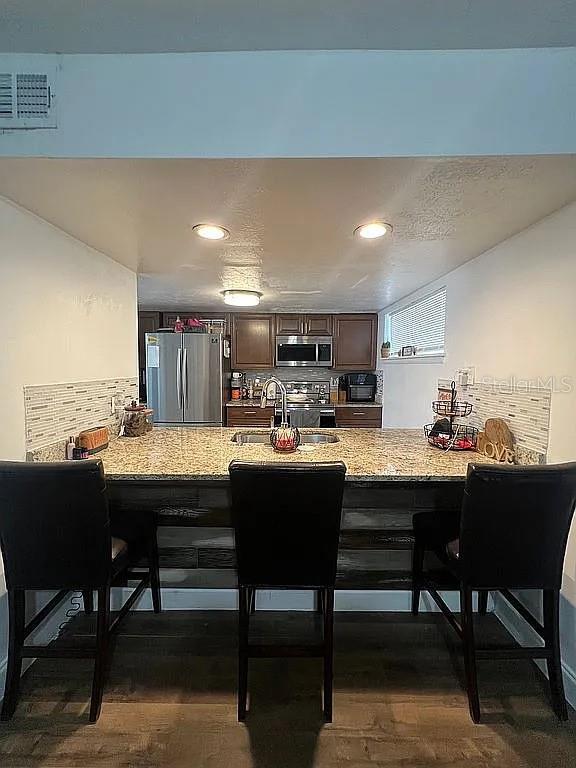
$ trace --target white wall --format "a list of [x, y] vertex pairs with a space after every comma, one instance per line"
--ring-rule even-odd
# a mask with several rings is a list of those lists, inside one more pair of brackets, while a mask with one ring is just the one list
[[[137, 376], [137, 303], [135, 274], [28, 212], [0, 198], [0, 325], [2, 336], [0, 347], [0, 390], [2, 409], [2, 425], [0, 431], [0, 460], [16, 460], [25, 459], [24, 385], [107, 378]], [[7, 611], [2, 562], [0, 557], [0, 698], [3, 690], [7, 633]], [[45, 642], [63, 618], [57, 616], [40, 633]]]
[[0, 459], [23, 459], [25, 455], [24, 406], [23, 387], [27, 385], [119, 377], [137, 376], [137, 310], [136, 277], [134, 273], [26, 211], [0, 198], [0, 327], [2, 331], [2, 353], [0, 357], [0, 390], [2, 394], [2, 428], [0, 432]]
[[534, 380], [554, 377], [560, 388], [563, 377], [571, 377], [570, 391], [553, 393], [549, 455], [549, 461], [566, 461], [576, 458], [576, 346], [570, 337], [576, 326], [576, 203], [572, 203], [414, 294], [380, 312], [380, 323], [382, 327], [385, 314], [445, 285], [447, 292], [446, 327], [446, 353], [443, 363], [392, 360], [378, 363], [384, 370], [384, 426], [420, 427], [431, 417], [430, 401], [434, 399], [438, 377], [452, 377], [458, 367], [475, 366], [477, 377], [512, 378]]
[[[381, 324], [386, 313], [445, 284], [447, 291], [446, 330], [446, 355], [443, 363], [421, 363], [413, 361], [381, 362], [384, 373], [384, 426], [420, 428], [431, 419], [430, 403], [436, 394], [438, 377], [452, 377], [458, 367], [475, 366], [478, 378], [533, 380], [553, 378], [557, 391], [553, 391], [548, 462], [563, 462], [576, 460], [576, 248], [576, 203], [572, 203], [447, 275], [419, 292], [381, 312]], [[564, 570], [562, 627], [564, 660], [570, 671], [572, 688], [576, 693], [576, 523], [570, 537]]]
[[[67, 55], [55, 57], [61, 67], [56, 93], [59, 129], [0, 133], [0, 155], [73, 157], [334, 157], [547, 154], [576, 152], [576, 48], [446, 51], [289, 51], [131, 55]], [[0, 56], [1, 67], [42, 66], [43, 56], [6, 54]]]

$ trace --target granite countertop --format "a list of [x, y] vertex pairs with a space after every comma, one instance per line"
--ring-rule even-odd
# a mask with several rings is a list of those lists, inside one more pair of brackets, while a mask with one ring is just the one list
[[[371, 402], [355, 403], [347, 402], [345, 403], [326, 403], [321, 405], [326, 406], [366, 408], [366, 407], [373, 408], [382, 408], [382, 403]], [[246, 400], [231, 400], [226, 403], [226, 407], [251, 407], [260, 408], [260, 399], [248, 399]], [[298, 405], [298, 402], [289, 402], [289, 405]]]
[[[228, 465], [233, 459], [262, 462], [277, 461], [315, 462], [343, 460], [348, 470], [347, 479], [365, 481], [413, 480], [460, 480], [464, 478], [468, 463], [476, 460], [485, 463], [494, 463], [473, 452], [445, 452], [429, 446], [420, 430], [343, 429], [322, 430], [338, 436], [340, 442], [306, 448], [289, 455], [276, 454], [270, 446], [261, 444], [237, 445], [230, 440], [236, 431], [253, 431], [264, 432], [268, 430], [241, 430], [230, 428], [155, 428], [145, 436], [137, 438], [119, 438], [97, 456], [103, 460], [108, 479], [190, 479], [194, 480], [223, 479], [228, 476]], [[300, 430], [307, 433], [315, 430]]]

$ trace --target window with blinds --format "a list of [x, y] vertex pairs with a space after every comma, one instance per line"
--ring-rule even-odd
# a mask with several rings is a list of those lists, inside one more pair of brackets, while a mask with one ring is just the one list
[[388, 330], [387, 337], [390, 341], [390, 353], [395, 356], [403, 346], [414, 346], [418, 356], [435, 355], [444, 354], [446, 298], [446, 288], [442, 289], [399, 310], [391, 313], [387, 317], [387, 324]]

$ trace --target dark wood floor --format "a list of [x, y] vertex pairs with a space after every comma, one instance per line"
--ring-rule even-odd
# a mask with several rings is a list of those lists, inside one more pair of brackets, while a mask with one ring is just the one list
[[[528, 661], [482, 662], [480, 680], [484, 723], [476, 727], [469, 718], [460, 662], [444, 623], [437, 616], [423, 615], [415, 619], [406, 614], [337, 614], [336, 639], [334, 722], [324, 726], [320, 718], [321, 662], [313, 659], [257, 660], [250, 663], [251, 710], [245, 726], [236, 723], [235, 696], [236, 672], [235, 642], [236, 616], [231, 612], [167, 612], [160, 616], [138, 612], [128, 618], [117, 641], [100, 721], [95, 726], [87, 725], [91, 662], [38, 660], [24, 678], [20, 705], [12, 722], [0, 725], [0, 767], [7, 768], [38, 766], [76, 767], [205, 768], [312, 768], [374, 768], [378, 766], [431, 766], [480, 768], [561, 767], [576, 766], [576, 718], [572, 712], [569, 723], [559, 724], [549, 708], [547, 688], [533, 666]], [[257, 632], [286, 637], [315, 632], [313, 615], [259, 613]], [[503, 631], [494, 616], [479, 620], [484, 636], [500, 637]], [[88, 618], [76, 619], [75, 630], [79, 635], [89, 630]]]

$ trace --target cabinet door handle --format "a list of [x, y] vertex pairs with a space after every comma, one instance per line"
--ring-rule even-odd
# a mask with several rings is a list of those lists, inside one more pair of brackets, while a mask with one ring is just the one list
[[256, 415], [257, 412], [255, 411], [244, 411], [244, 415]]
[[361, 416], [365, 415], [366, 412], [362, 411], [356, 411], [352, 413], [354, 414], [353, 415]]

